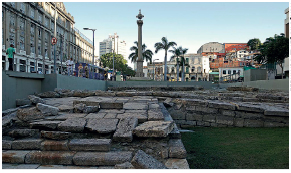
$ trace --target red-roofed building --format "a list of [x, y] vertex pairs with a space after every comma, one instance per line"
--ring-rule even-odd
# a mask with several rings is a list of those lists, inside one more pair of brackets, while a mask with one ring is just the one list
[[247, 43], [224, 43], [225, 49], [225, 53], [227, 53], [234, 50], [235, 51], [239, 50], [248, 49]]

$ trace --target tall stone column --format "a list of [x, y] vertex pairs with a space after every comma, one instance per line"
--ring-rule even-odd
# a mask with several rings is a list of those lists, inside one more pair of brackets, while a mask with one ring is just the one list
[[143, 20], [141, 20], [144, 16], [141, 14], [141, 10], [139, 10], [139, 14], [136, 16], [139, 20], [137, 20], [138, 28], [138, 55], [137, 66], [136, 77], [144, 77], [143, 70], [143, 65], [142, 48], [142, 30]]

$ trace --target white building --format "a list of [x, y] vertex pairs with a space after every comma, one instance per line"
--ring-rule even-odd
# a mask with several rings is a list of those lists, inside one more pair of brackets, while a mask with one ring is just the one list
[[244, 71], [243, 67], [220, 67], [219, 70], [219, 80], [221, 81], [225, 81], [235, 79], [237, 80], [239, 77], [243, 77], [243, 73]]
[[245, 61], [246, 60], [245, 57], [254, 52], [250, 51], [244, 50], [239, 50], [237, 51], [236, 52], [236, 57], [238, 61]]
[[209, 62], [209, 57], [207, 56], [203, 56], [202, 59], [202, 67], [203, 75], [203, 79], [207, 81], [209, 80], [209, 73], [210, 69]]
[[120, 54], [126, 59], [127, 59], [126, 55], [127, 55], [126, 43], [123, 39], [123, 41], [119, 41], [119, 37], [116, 32], [114, 35], [109, 35], [108, 39], [104, 39], [103, 42], [100, 42], [99, 47], [99, 54], [100, 58], [103, 54], [115, 52], [116, 54]]

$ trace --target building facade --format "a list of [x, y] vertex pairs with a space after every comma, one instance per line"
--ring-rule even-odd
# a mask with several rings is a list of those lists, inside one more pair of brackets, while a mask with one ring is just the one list
[[120, 54], [126, 59], [127, 59], [126, 54], [127, 56], [126, 42], [124, 40], [120, 41], [118, 36], [117, 33], [112, 34], [114, 35], [109, 35], [109, 37], [108, 38], [103, 40], [103, 41], [99, 43], [99, 54], [100, 58], [103, 54], [115, 52], [116, 54]]
[[[63, 3], [59, 2], [2, 2], [2, 70], [8, 70], [8, 60], [5, 51], [12, 43], [16, 51], [14, 58], [14, 70], [22, 72], [33, 72], [40, 71], [47, 74], [53, 72], [54, 66], [54, 56], [56, 59], [56, 70], [59, 72], [66, 67], [64, 62], [69, 58], [73, 58], [74, 62], [82, 62], [91, 63], [92, 59], [93, 43], [74, 27], [74, 18], [67, 12]], [[56, 34], [57, 42], [55, 51], [51, 41], [54, 36], [55, 28], [55, 10], [56, 12]]]
[[223, 44], [225, 49], [225, 53], [227, 53], [231, 51], [236, 51], [241, 50], [248, 49], [247, 43], [225, 43]]

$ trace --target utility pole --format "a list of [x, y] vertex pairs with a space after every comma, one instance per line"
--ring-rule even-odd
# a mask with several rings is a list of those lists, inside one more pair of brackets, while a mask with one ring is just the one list
[[[57, 9], [56, 11], [57, 6], [55, 1], [55, 6], [54, 21], [54, 36], [56, 39], [56, 22], [57, 16], [56, 18]], [[56, 43], [54, 46], [54, 74], [56, 74]]]

